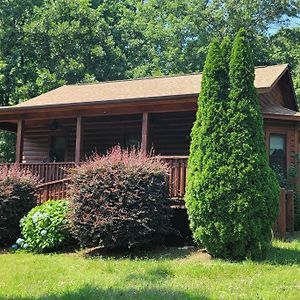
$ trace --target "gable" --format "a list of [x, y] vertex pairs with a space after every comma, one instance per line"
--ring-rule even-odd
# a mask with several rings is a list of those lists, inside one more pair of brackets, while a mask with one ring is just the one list
[[262, 108], [276, 106], [274, 107], [280, 106], [291, 110], [298, 111], [298, 107], [296, 102], [296, 98], [292, 82], [288, 70], [283, 73], [281, 77], [276, 81], [270, 89], [263, 93], [259, 95], [261, 106]]

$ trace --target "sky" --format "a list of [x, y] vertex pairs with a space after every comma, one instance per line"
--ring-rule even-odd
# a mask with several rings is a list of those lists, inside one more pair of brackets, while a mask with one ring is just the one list
[[[288, 26], [289, 27], [293, 28], [294, 27], [300, 27], [300, 17], [296, 18], [298, 17], [292, 17], [294, 18], [290, 18]], [[270, 30], [269, 28], [269, 33], [272, 34], [276, 33], [281, 27], [283, 25], [274, 24], [276, 25], [271, 26]]]

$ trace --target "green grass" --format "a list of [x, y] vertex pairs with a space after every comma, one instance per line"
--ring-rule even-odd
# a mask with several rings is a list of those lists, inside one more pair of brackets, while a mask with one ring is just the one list
[[300, 240], [289, 243], [276, 242], [267, 260], [263, 262], [246, 261], [241, 263], [235, 263], [219, 260], [211, 260], [208, 255], [200, 252], [174, 248], [149, 252], [147, 257], [130, 258], [114, 257], [86, 257], [82, 252], [67, 254], [39, 255], [21, 253], [0, 255], [0, 299], [124, 299], [251, 299], [300, 299]]

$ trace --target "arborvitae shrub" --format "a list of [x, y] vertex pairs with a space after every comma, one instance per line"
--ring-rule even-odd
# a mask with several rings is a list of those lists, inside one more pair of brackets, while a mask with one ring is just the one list
[[69, 231], [70, 229], [69, 223], [67, 217], [69, 201], [63, 200], [51, 200], [53, 201], [48, 201], [39, 206], [34, 207], [26, 216], [21, 219], [20, 224], [22, 236], [24, 239], [21, 243], [17, 243], [20, 247], [36, 252], [43, 252], [57, 250], [69, 242], [71, 236]]
[[208, 235], [215, 239], [217, 243], [219, 237], [212, 227], [215, 223], [218, 216], [223, 214], [226, 218], [226, 212], [219, 205], [223, 205], [221, 197], [222, 197], [220, 189], [226, 179], [226, 171], [223, 167], [226, 162], [226, 155], [227, 149], [224, 128], [226, 125], [226, 116], [228, 93], [228, 79], [227, 66], [220, 48], [219, 40], [215, 40], [211, 43], [204, 68], [202, 82], [201, 93], [198, 100], [198, 109], [196, 119], [192, 129], [191, 138], [190, 152], [188, 164], [188, 175], [187, 188], [185, 198], [189, 216], [191, 229], [196, 243], [201, 244], [208, 248], [204, 237]]
[[241, 29], [238, 33], [235, 39], [231, 55], [229, 72], [230, 86], [228, 117], [229, 153], [231, 154], [229, 158], [231, 170], [227, 175], [227, 179], [233, 186], [233, 196], [230, 202], [229, 216], [233, 219], [233, 224], [231, 234], [231, 239], [227, 241], [226, 247], [231, 250], [233, 257], [242, 258], [247, 257], [257, 259], [261, 259], [265, 257], [268, 249], [271, 245], [271, 230], [278, 214], [279, 200], [279, 185], [275, 174], [270, 168], [264, 141], [263, 122], [258, 96], [254, 84], [255, 73], [251, 50], [245, 29]]
[[71, 175], [71, 205], [70, 218], [74, 237], [84, 246], [101, 246], [108, 249], [119, 248], [139, 248], [162, 242], [171, 229], [170, 220], [170, 214], [168, 198], [167, 167], [159, 158], [146, 156], [134, 150], [123, 150], [119, 147], [115, 147], [105, 156], [94, 156], [86, 163], [76, 168]]
[[20, 170], [16, 167], [6, 168], [8, 167], [0, 167], [0, 244], [7, 244], [16, 240], [20, 233], [19, 224], [20, 219], [33, 207], [35, 206], [37, 201], [36, 192], [37, 179], [29, 172]]
[[246, 258], [260, 259], [265, 257], [271, 241], [271, 229], [274, 224], [278, 211], [279, 189], [278, 183], [268, 163], [263, 136], [263, 126], [259, 103], [254, 84], [254, 68], [251, 56], [251, 52], [243, 29], [235, 39], [231, 56], [229, 70], [229, 82], [225, 57], [221, 54], [228, 47], [223, 47], [221, 52], [216, 41], [212, 43], [207, 58], [203, 74], [202, 86], [198, 104], [197, 118], [193, 128], [188, 169], [188, 183], [186, 197], [187, 206], [194, 238], [197, 243], [204, 245], [211, 254], [216, 257], [238, 260]]

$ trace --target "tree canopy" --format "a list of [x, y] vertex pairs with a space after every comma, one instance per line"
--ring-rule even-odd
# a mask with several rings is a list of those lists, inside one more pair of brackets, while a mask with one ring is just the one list
[[[290, 48], [299, 29], [295, 29], [291, 35], [285, 29], [270, 37], [269, 29], [275, 24], [285, 25], [289, 17], [300, 15], [300, 0], [275, 1], [267, 0], [240, 1], [238, 6], [234, 0], [223, 1], [219, 0], [150, 0], [146, 1], [134, 0], [111, 1], [105, 0], [2, 0], [0, 6], [0, 105], [7, 105], [20, 102], [65, 83], [96, 81], [137, 77], [159, 74], [172, 74], [202, 71], [209, 43], [213, 37], [232, 35], [241, 27], [245, 27], [252, 38], [251, 44], [254, 52], [255, 64], [269, 64], [284, 60], [296, 70], [300, 63], [296, 50], [290, 49], [289, 54], [285, 53], [286, 47]], [[274, 43], [274, 47], [266, 47], [266, 43]]]

